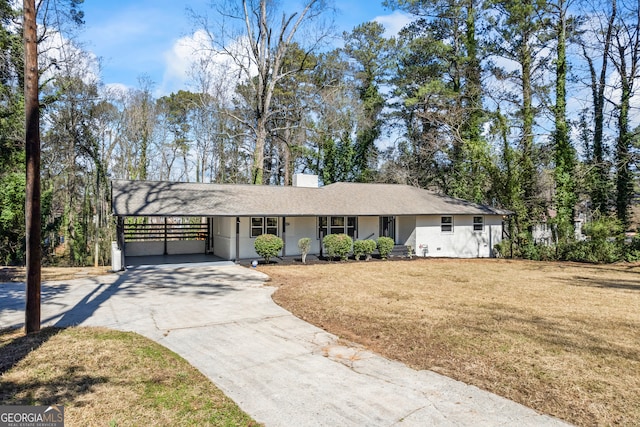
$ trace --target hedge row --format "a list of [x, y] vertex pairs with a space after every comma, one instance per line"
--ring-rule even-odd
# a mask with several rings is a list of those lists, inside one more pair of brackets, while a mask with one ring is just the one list
[[[361, 257], [365, 257], [365, 260], [369, 260], [374, 251], [377, 249], [382, 259], [386, 259], [394, 248], [394, 240], [388, 237], [381, 237], [376, 241], [371, 239], [354, 241], [351, 237], [346, 234], [329, 234], [323, 238], [322, 242], [329, 258], [338, 258], [345, 261], [352, 252], [356, 260], [360, 260]], [[277, 256], [284, 246], [284, 242], [280, 237], [270, 234], [263, 234], [256, 238], [254, 245], [257, 254], [264, 259], [266, 263], [269, 263], [270, 259]], [[298, 245], [302, 252], [302, 258], [304, 263], [311, 246], [311, 238], [303, 238], [299, 240]]]
[[354, 241], [351, 237], [345, 234], [331, 234], [323, 237], [323, 244], [327, 252], [327, 256], [334, 259], [338, 257], [342, 260], [346, 260], [349, 254], [352, 253], [357, 261], [364, 256], [366, 260], [370, 259], [373, 252], [377, 249], [380, 254], [381, 258], [386, 259], [394, 248], [394, 240], [388, 237], [380, 237], [377, 242], [371, 239]]

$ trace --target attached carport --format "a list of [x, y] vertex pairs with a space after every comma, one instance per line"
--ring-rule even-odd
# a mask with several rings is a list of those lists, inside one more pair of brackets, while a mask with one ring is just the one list
[[210, 246], [209, 231], [210, 218], [192, 217], [117, 217], [117, 240], [114, 244], [114, 253], [120, 254], [121, 267], [148, 265], [198, 263], [219, 261], [223, 258], [215, 256]]
[[[318, 188], [217, 184], [115, 180], [112, 183], [112, 210], [117, 222], [117, 236], [113, 251], [119, 251], [122, 266], [137, 262], [140, 257], [168, 257], [180, 255], [192, 255], [215, 256], [223, 259], [236, 261], [242, 257], [247, 257], [246, 244], [240, 237], [241, 223], [248, 231], [251, 218], [278, 217], [278, 233], [286, 242], [287, 224], [290, 217], [315, 217]], [[286, 245], [281, 255], [287, 255]]]
[[[255, 236], [266, 233], [275, 234], [283, 239], [282, 256], [300, 255], [297, 241], [304, 236], [313, 238], [312, 253], [321, 253], [318, 217], [356, 215], [366, 204], [359, 204], [351, 194], [337, 194], [326, 187], [318, 188], [317, 177], [309, 184], [294, 181], [294, 186], [262, 186], [256, 185], [112, 180], [112, 211], [117, 220], [117, 248], [127, 260], [122, 261], [123, 266], [129, 263], [130, 257], [187, 254], [212, 254], [227, 260], [236, 260], [256, 257], [254, 246]], [[367, 235], [377, 235], [377, 216], [372, 212], [366, 212], [369, 217], [367, 223], [373, 223], [375, 231], [368, 230]]]
[[210, 236], [212, 218], [196, 208], [202, 205], [202, 197], [192, 193], [177, 191], [170, 183], [141, 181], [112, 181], [112, 210], [116, 220], [116, 240], [113, 245], [112, 256], [120, 259], [120, 269], [129, 266], [175, 264], [187, 264], [213, 262], [226, 260], [214, 254], [213, 242]]

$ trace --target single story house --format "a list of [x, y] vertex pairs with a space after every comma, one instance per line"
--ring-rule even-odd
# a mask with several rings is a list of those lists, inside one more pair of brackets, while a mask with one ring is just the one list
[[118, 222], [117, 246], [126, 256], [201, 253], [213, 254], [228, 260], [257, 258], [254, 248], [254, 238], [264, 233], [279, 235], [284, 241], [282, 256], [299, 256], [298, 240], [306, 236], [312, 239], [311, 254], [321, 254], [321, 237], [333, 233], [346, 233], [355, 239], [376, 239], [381, 236], [392, 237], [397, 245], [411, 246], [419, 257], [494, 257], [493, 246], [503, 239], [503, 221], [511, 212], [440, 195], [431, 191], [406, 185], [386, 184], [342, 183], [318, 186], [318, 176], [299, 174], [294, 176], [294, 186], [277, 186], [112, 180], [112, 211]]

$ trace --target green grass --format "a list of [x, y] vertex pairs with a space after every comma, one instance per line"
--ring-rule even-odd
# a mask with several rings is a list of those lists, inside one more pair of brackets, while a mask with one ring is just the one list
[[0, 405], [38, 405], [61, 404], [65, 406], [65, 426], [129, 426], [134, 425], [157, 426], [251, 426], [258, 425], [196, 369], [175, 353], [137, 334], [98, 328], [70, 328], [66, 329], [46, 329], [38, 334], [27, 336], [18, 331], [5, 330], [0, 333]]

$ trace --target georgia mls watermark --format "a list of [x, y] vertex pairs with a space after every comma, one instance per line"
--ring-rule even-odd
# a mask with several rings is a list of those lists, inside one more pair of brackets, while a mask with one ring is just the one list
[[0, 406], [0, 427], [64, 427], [64, 407], [61, 405], [54, 405], [50, 406]]

